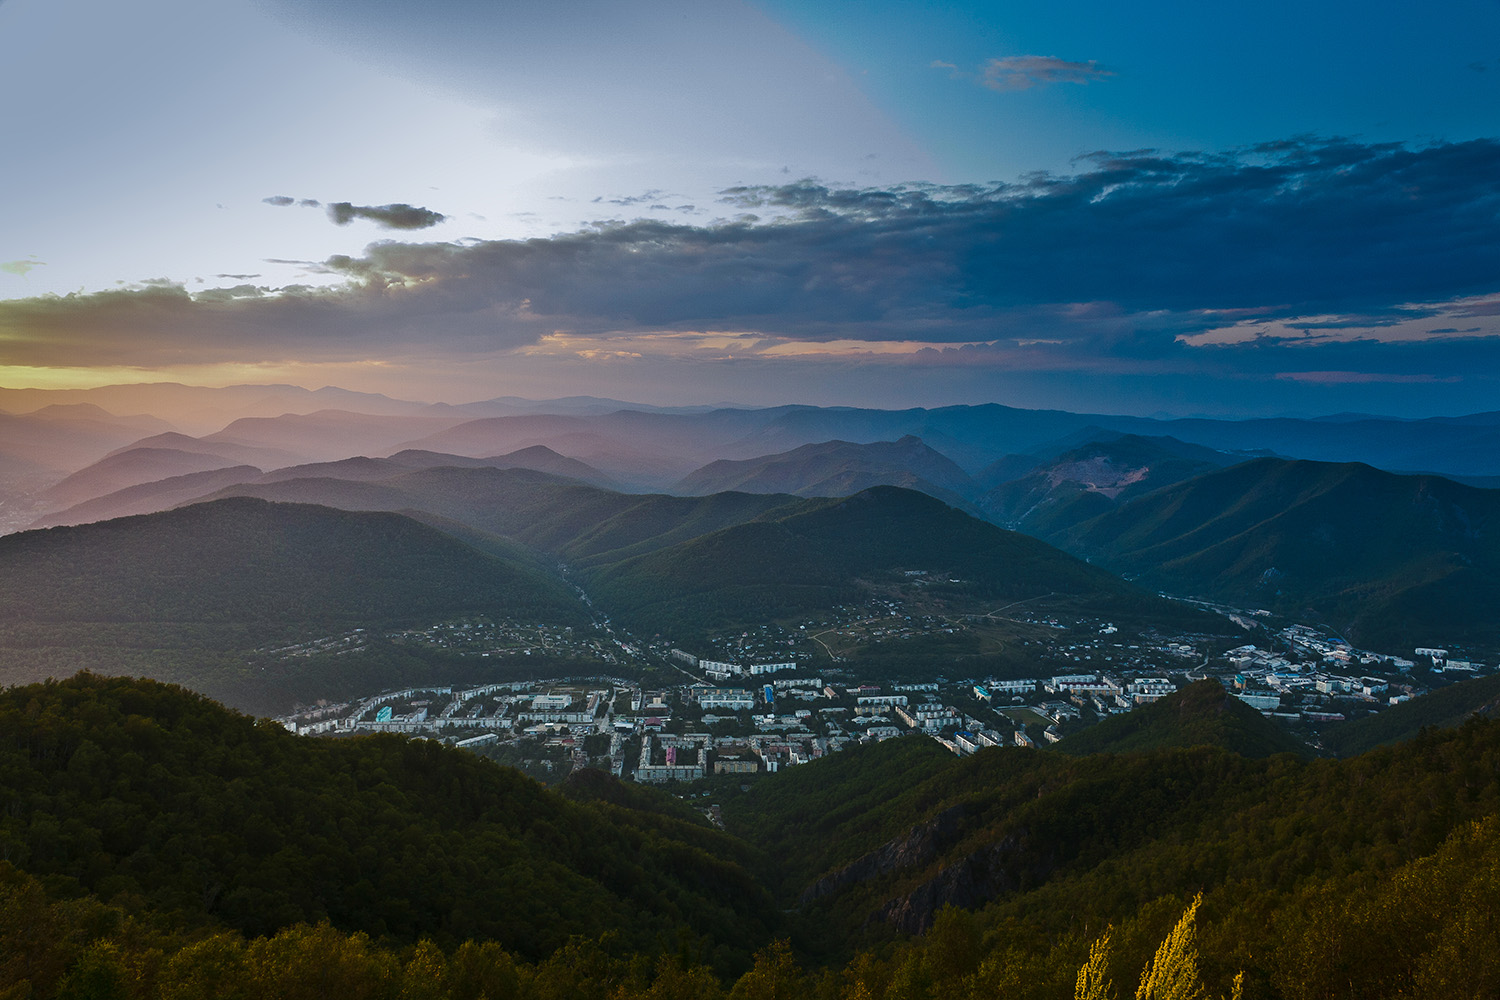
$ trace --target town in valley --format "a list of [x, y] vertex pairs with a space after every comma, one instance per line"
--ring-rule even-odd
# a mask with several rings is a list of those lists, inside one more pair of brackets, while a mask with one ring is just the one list
[[[553, 783], [579, 767], [596, 767], [638, 782], [687, 784], [720, 775], [767, 774], [833, 753], [853, 744], [921, 734], [964, 756], [987, 746], [1044, 746], [1108, 717], [1149, 704], [1197, 680], [1212, 679], [1262, 714], [1279, 721], [1316, 748], [1321, 727], [1376, 712], [1450, 683], [1494, 670], [1463, 651], [1435, 646], [1393, 652], [1360, 650], [1326, 627], [1283, 620], [1265, 611], [1196, 603], [1223, 616], [1240, 636], [1169, 633], [1047, 611], [1044, 603], [1015, 602], [985, 614], [933, 615], [888, 595], [836, 610], [824, 620], [738, 631], [684, 647], [667, 637], [633, 638], [601, 619], [584, 629], [474, 617], [384, 634], [384, 640], [494, 665], [493, 683], [443, 684], [375, 692], [355, 700], [305, 706], [277, 720], [293, 732], [317, 737], [396, 731], [459, 745]], [[1000, 671], [968, 672], [962, 655], [937, 666], [923, 647], [977, 631], [1015, 654]], [[263, 651], [281, 660], [359, 651], [373, 638], [360, 629]], [[579, 665], [574, 675], [541, 677], [527, 669], [528, 659], [545, 657]]]

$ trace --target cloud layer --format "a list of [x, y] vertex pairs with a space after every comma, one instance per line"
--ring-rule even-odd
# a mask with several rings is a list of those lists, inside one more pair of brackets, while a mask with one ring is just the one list
[[1076, 62], [1049, 56], [1027, 55], [992, 59], [982, 68], [978, 81], [984, 86], [997, 91], [1018, 91], [1058, 83], [1085, 84], [1116, 75], [1113, 71], [1100, 67], [1096, 61]]
[[[338, 256], [317, 265], [336, 285], [274, 289], [247, 284], [193, 294], [172, 283], [109, 292], [0, 302], [0, 364], [73, 365], [393, 357], [454, 359], [557, 344], [637, 355], [701, 352], [707, 332], [743, 333], [737, 351], [772, 356], [859, 352], [859, 345], [912, 345], [883, 354], [914, 364], [1007, 366], [1011, 369], [1202, 373], [1266, 377], [1330, 373], [1333, 381], [1465, 378], [1494, 361], [1500, 319], [1500, 141], [1486, 140], [1421, 148], [1302, 139], [1225, 154], [1093, 154], [1072, 174], [989, 185], [840, 189], [809, 182], [726, 190], [722, 208], [737, 217], [701, 227], [653, 221], [607, 223], [548, 239], [459, 243], [379, 242], [358, 257]], [[352, 215], [389, 226], [424, 208], [347, 206]]]

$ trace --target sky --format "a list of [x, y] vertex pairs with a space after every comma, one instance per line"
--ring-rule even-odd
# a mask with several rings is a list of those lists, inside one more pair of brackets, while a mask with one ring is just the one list
[[738, 0], [559, 0], [546, 4], [452, 0], [0, 0], [0, 199], [0, 386], [74, 387], [130, 382], [330, 384], [431, 402], [591, 394], [648, 403], [831, 404], [894, 407], [993, 402], [1094, 412], [1231, 416], [1363, 412], [1418, 417], [1500, 409], [1500, 0], [1437, 3], [1062, 3]]

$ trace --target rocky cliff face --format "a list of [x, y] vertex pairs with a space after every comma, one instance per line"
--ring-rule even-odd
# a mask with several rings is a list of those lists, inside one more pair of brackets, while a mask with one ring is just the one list
[[973, 811], [969, 805], [960, 805], [946, 810], [910, 831], [905, 837], [894, 840], [856, 860], [843, 868], [824, 876], [803, 892], [798, 903], [805, 905], [859, 882], [901, 871], [928, 866], [962, 837], [963, 820]]
[[1025, 845], [1026, 834], [1024, 830], [973, 853], [946, 867], [911, 891], [890, 900], [873, 915], [872, 920], [880, 920], [905, 933], [920, 934], [931, 926], [937, 913], [946, 905], [971, 909], [1044, 878], [1052, 866], [1050, 861], [1027, 859]]
[[[1023, 829], [946, 865], [917, 886], [888, 900], [870, 917], [908, 934], [920, 934], [931, 926], [937, 912], [947, 905], [970, 909], [1045, 878], [1054, 866], [1053, 860], [1028, 848], [1028, 832]], [[976, 808], [968, 804], [952, 807], [910, 830], [905, 836], [892, 841], [818, 880], [803, 893], [799, 901], [804, 906], [861, 882], [928, 868], [959, 844], [969, 832], [969, 820], [975, 816]]]

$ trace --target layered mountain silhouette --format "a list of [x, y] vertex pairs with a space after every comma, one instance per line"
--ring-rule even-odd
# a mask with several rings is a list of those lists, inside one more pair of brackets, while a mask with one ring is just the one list
[[1171, 606], [1032, 538], [982, 522], [919, 492], [882, 485], [845, 498], [798, 501], [744, 523], [599, 567], [591, 579], [596, 596], [626, 624], [658, 631], [697, 631], [811, 614], [860, 597], [863, 583], [897, 581], [908, 571], [930, 575], [971, 599], [1029, 598], [1060, 594], [1080, 598], [1101, 613], [1150, 610], [1172, 618]]
[[1393, 475], [1365, 465], [1258, 459], [1169, 486], [1071, 526], [1055, 525], [1047, 536], [1065, 548], [1156, 588], [1298, 612], [1311, 611], [1359, 642], [1380, 648], [1495, 639], [1500, 629], [1492, 610], [1500, 599], [1500, 492], [1464, 486], [1441, 477]]
[[189, 473], [127, 487], [82, 502], [36, 519], [27, 527], [40, 528], [88, 523], [122, 517], [158, 512], [193, 501], [227, 487], [255, 480], [263, 475], [260, 469], [246, 465], [237, 465], [224, 468], [212, 468], [208, 471]]
[[976, 500], [981, 510], [995, 522], [1046, 538], [1059, 529], [1105, 512], [1140, 495], [1231, 463], [1231, 459], [1219, 452], [1167, 438], [1146, 438], [1135, 435], [1105, 435], [1105, 440], [1092, 440], [1030, 470], [1027, 474], [988, 491]]
[[672, 491], [696, 495], [732, 490], [825, 497], [846, 496], [876, 485], [891, 485], [919, 490], [955, 506], [966, 506], [975, 486], [972, 479], [961, 467], [914, 436], [909, 435], [896, 441], [857, 444], [841, 440], [806, 445], [785, 453], [737, 461], [722, 459], [701, 467], [675, 484]]
[[[13, 621], [370, 621], [482, 610], [512, 616], [579, 615], [580, 605], [551, 567], [563, 562], [588, 589], [600, 610], [636, 631], [687, 633], [818, 614], [919, 573], [956, 600], [1068, 598], [1100, 614], [1193, 615], [1028, 536], [995, 527], [919, 492], [884, 485], [834, 499], [728, 492], [702, 497], [622, 494], [527, 469], [483, 467], [413, 469], [385, 479], [315, 477], [236, 483], [212, 499], [160, 513], [24, 533], [0, 539], [1, 596]], [[343, 463], [370, 477], [390, 471], [388, 459]]]
[[398, 514], [341, 511], [322, 506], [275, 504], [248, 498], [236, 498], [152, 514], [84, 525], [25, 532], [0, 538], [0, 621], [33, 623], [350, 623], [414, 621], [436, 614], [483, 612], [573, 622], [588, 620], [575, 596], [558, 580], [532, 566], [482, 553], [447, 534]]
[[130, 487], [195, 473], [218, 470], [238, 464], [228, 458], [210, 453], [168, 448], [135, 447], [124, 451], [114, 453], [71, 475], [44, 491], [42, 495], [48, 502], [65, 508]]
[[[217, 468], [222, 459], [205, 455], [199, 456], [214, 472], [180, 475], [120, 489], [47, 514], [30, 523], [30, 528], [77, 524], [163, 510], [220, 494], [240, 484], [270, 484], [307, 479], [356, 483], [385, 481], [416, 471], [435, 468], [490, 469], [529, 468], [606, 487], [613, 485], [607, 476], [584, 463], [561, 456], [541, 445], [510, 454], [477, 460], [408, 449], [389, 458], [354, 457], [337, 461], [289, 466], [268, 472], [246, 465]], [[140, 471], [150, 467], [149, 454], [156, 449], [134, 448], [119, 452], [69, 479], [76, 483], [103, 484], [116, 462], [120, 467], [113, 478], [139, 478]], [[404, 507], [376, 504], [368, 509], [400, 510]], [[414, 500], [406, 506], [424, 506]]]

